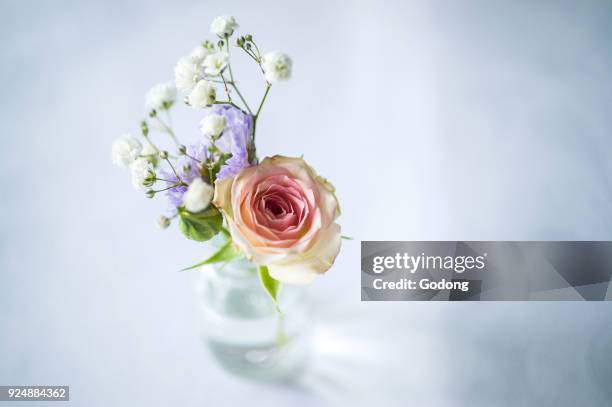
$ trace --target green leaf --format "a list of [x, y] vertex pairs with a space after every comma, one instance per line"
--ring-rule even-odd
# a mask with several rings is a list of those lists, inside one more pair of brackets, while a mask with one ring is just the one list
[[354, 240], [354, 238], [349, 236], [343, 235], [341, 235], [341, 239], [346, 240]]
[[222, 262], [229, 262], [243, 257], [242, 253], [237, 250], [232, 244], [232, 240], [229, 240], [217, 251], [209, 257], [203, 261], [189, 267], [185, 268], [179, 271], [185, 271], [194, 269], [207, 264], [212, 264]]
[[259, 275], [263, 286], [274, 302], [278, 312], [280, 312], [278, 305], [277, 298], [281, 285], [281, 283], [270, 276], [267, 266], [259, 266]]
[[183, 208], [178, 208], [179, 220], [179, 227], [183, 234], [188, 238], [200, 242], [209, 240], [217, 234], [222, 229], [222, 216], [218, 209], [211, 205], [203, 211], [196, 213], [189, 212]]
[[223, 236], [225, 239], [229, 239], [231, 238], [231, 234], [230, 233], [226, 228], [222, 227], [221, 232]]

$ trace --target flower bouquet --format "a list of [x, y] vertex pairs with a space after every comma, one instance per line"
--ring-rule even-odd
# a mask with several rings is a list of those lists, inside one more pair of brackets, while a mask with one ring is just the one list
[[[290, 79], [293, 61], [285, 54], [277, 51], [262, 54], [252, 35], [234, 36], [238, 25], [233, 16], [215, 17], [210, 29], [217, 38], [215, 42], [205, 41], [177, 62], [175, 69], [175, 83], [157, 84], [144, 97], [148, 118], [140, 123], [140, 137], [126, 135], [114, 141], [112, 148], [112, 158], [115, 165], [130, 169], [133, 185], [150, 199], [163, 194], [169, 202], [169, 213], [157, 219], [159, 227], [166, 229], [175, 219], [184, 237], [200, 242], [222, 239], [213, 255], [186, 269], [191, 269], [213, 264], [226, 264], [246, 259], [253, 264], [264, 289], [276, 305], [281, 284], [306, 284], [330, 269], [340, 249], [341, 241], [340, 227], [335, 221], [340, 212], [333, 185], [319, 175], [300, 157], [271, 156], [260, 160], [256, 144], [256, 129], [266, 100], [275, 84]], [[170, 112], [176, 105], [177, 89], [185, 94], [184, 105], [201, 112], [199, 142], [188, 146], [181, 144], [171, 124]], [[263, 91], [259, 103], [251, 106], [240, 91], [232, 69], [231, 55], [239, 54], [253, 61], [255, 67], [263, 76]], [[154, 131], [165, 134], [166, 140], [174, 144], [173, 149], [162, 149], [153, 136]]]

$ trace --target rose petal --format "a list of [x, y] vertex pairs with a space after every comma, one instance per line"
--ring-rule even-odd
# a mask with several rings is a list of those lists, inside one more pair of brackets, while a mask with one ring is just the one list
[[283, 264], [269, 264], [268, 268], [271, 276], [281, 282], [293, 284], [306, 284], [311, 282], [317, 274], [323, 273], [331, 267], [340, 250], [341, 244], [340, 226], [334, 223], [325, 230], [321, 234], [316, 245], [298, 261], [288, 261]]

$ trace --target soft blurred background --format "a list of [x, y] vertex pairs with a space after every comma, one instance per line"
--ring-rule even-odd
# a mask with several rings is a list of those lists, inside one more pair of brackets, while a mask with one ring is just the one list
[[[241, 1], [108, 1], [91, 2], [3, 0], [0, 5], [1, 71], [5, 89], [0, 117], [0, 176], [2, 188], [0, 223], [0, 385], [70, 384], [72, 405], [105, 406], [161, 405], [210, 406], [249, 404], [283, 405], [554, 406], [612, 406], [612, 306], [608, 303], [360, 303], [360, 240], [612, 240], [612, 3], [608, 1], [309, 1], [305, 2]], [[176, 271], [204, 257], [202, 245], [184, 239], [176, 229], [157, 231], [153, 221], [166, 208], [162, 200], [149, 201], [132, 189], [128, 174], [110, 164], [110, 141], [125, 131], [136, 133], [144, 113], [143, 95], [152, 84], [172, 79], [175, 61], [209, 36], [208, 27], [214, 15], [235, 14], [243, 33], [252, 33], [263, 49], [288, 51], [294, 61], [294, 78], [273, 88], [258, 127], [259, 152], [303, 156], [336, 185], [343, 208], [342, 230], [356, 239], [345, 243], [335, 267], [312, 286], [318, 318], [311, 367], [291, 385], [261, 384], [238, 379], [220, 370], [204, 347], [196, 327], [194, 274]], [[263, 90], [255, 69], [245, 57], [235, 67], [245, 92], [256, 101]], [[173, 117], [184, 141], [197, 138], [198, 113], [180, 107]]]

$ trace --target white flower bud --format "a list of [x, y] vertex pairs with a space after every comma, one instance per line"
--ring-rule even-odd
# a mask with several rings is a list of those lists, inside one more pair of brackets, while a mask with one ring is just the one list
[[206, 116], [202, 119], [200, 128], [202, 133], [206, 136], [212, 138], [216, 138], [222, 133], [225, 128], [227, 124], [227, 119], [223, 116], [216, 114], [211, 114]]
[[152, 171], [149, 161], [143, 158], [139, 158], [130, 165], [130, 169], [132, 178], [132, 183], [135, 189], [139, 190], [147, 188], [148, 180]]
[[208, 75], [212, 76], [216, 76], [220, 74], [227, 65], [229, 57], [227, 53], [223, 52], [217, 52], [207, 56], [204, 60], [203, 64], [204, 68], [204, 72]]
[[117, 139], [112, 143], [112, 163], [123, 168], [127, 168], [130, 164], [136, 160], [141, 153], [143, 147], [139, 140], [128, 134], [127, 134]]
[[224, 37], [226, 35], [231, 36], [235, 30], [239, 27], [234, 17], [226, 15], [224, 16], [219, 16], [214, 19], [211, 24], [210, 29], [212, 33], [220, 37]]
[[265, 54], [262, 59], [262, 65], [265, 73], [265, 77], [268, 82], [271, 83], [288, 80], [290, 78], [292, 69], [292, 62], [289, 56], [283, 53], [274, 51], [276, 52], [270, 52]]
[[161, 229], [166, 229], [170, 226], [171, 222], [171, 221], [168, 217], [164, 216], [159, 216], [156, 221], [156, 225]]
[[[154, 169], [149, 168], [147, 172], [147, 174], [143, 182], [143, 186], [147, 188], [152, 187], [155, 183], [157, 179], [156, 174], [153, 170]], [[150, 160], [146, 159], [148, 160], [146, 161], [150, 163]]]
[[201, 68], [201, 63], [191, 56], [180, 58], [175, 67], [175, 84], [179, 89], [187, 91], [193, 88], [199, 79]]
[[186, 210], [193, 213], [201, 212], [209, 206], [214, 194], [214, 188], [209, 184], [205, 182], [200, 178], [195, 178], [189, 186], [183, 197], [183, 203]]
[[211, 81], [204, 80], [200, 80], [195, 86], [188, 97], [188, 102], [192, 107], [197, 108], [203, 108], [212, 105], [215, 101], [216, 95], [216, 91]]
[[176, 89], [174, 85], [170, 83], [162, 83], [156, 85], [150, 89], [147, 93], [145, 97], [145, 105], [148, 111], [156, 110], [165, 109], [169, 108], [174, 102], [176, 98]]

